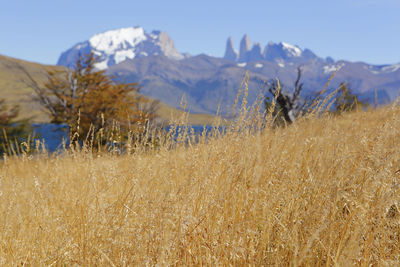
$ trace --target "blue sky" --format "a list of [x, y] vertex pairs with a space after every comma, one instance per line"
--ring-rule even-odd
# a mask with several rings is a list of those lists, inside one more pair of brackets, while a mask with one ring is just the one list
[[257, 41], [264, 45], [269, 41], [279, 42], [283, 41], [310, 49], [322, 57], [331, 56], [335, 59], [344, 59], [354, 61], [363, 61], [376, 64], [388, 64], [400, 62], [400, 0], [302, 0], [259, 1], [255, 0], [239, 1], [212, 0], [190, 1], [159, 0], [133, 1], [114, 0], [110, 1], [74, 0], [65, 1], [61, 0], [0, 0], [0, 54], [47, 64], [55, 64], [60, 54], [78, 42], [86, 40], [94, 34], [113, 29], [132, 26], [142, 26], [147, 31], [158, 30], [165, 31], [172, 37], [178, 50], [195, 54], [205, 53], [214, 56], [223, 56], [226, 40], [231, 35], [237, 49], [243, 35], [247, 33], [252, 42]]

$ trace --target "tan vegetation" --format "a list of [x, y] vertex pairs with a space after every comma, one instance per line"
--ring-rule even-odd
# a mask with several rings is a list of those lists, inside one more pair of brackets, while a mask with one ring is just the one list
[[116, 155], [111, 152], [98, 154], [82, 151], [70, 151], [58, 156], [39, 155], [35, 156], [25, 155], [15, 158], [10, 157], [0, 163], [0, 265], [63, 266], [90, 266], [203, 265], [216, 266], [239, 265], [264, 266], [343, 266], [396, 265], [400, 260], [399, 238], [400, 230], [399, 198], [400, 180], [400, 110], [398, 106], [366, 111], [357, 111], [338, 116], [327, 115], [320, 118], [305, 117], [287, 127], [267, 128], [262, 131], [249, 131], [241, 126], [223, 136], [216, 135], [208, 139], [200, 139], [198, 143], [184, 142], [171, 149], [171, 142], [152, 150], [135, 150], [132, 154]]
[[48, 118], [44, 112], [40, 108], [40, 104], [32, 100], [34, 92], [24, 81], [24, 74], [15, 66], [21, 66], [26, 69], [39, 84], [42, 85], [46, 82], [46, 71], [51, 71], [61, 70], [61, 67], [49, 66], [24, 61], [0, 55], [0, 90], [1, 98], [4, 98], [6, 102], [11, 105], [18, 104], [21, 109], [19, 115], [20, 120], [34, 116], [36, 121], [41, 122], [48, 121]]
[[15, 120], [18, 116], [19, 112], [19, 106], [15, 105], [11, 107], [8, 106], [3, 99], [0, 99], [0, 154], [6, 153], [7, 149], [11, 152], [11, 148], [17, 147], [21, 146], [19, 144], [28, 138], [31, 132], [32, 132], [31, 127], [29, 120]]

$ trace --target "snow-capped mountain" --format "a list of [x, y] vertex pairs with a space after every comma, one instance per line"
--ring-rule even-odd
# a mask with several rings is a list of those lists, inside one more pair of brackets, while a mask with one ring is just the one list
[[92, 52], [99, 57], [99, 61], [96, 65], [97, 69], [103, 70], [109, 67], [124, 61], [124, 60], [149, 56], [163, 55], [171, 59], [180, 60], [187, 56], [180, 53], [175, 48], [173, 40], [169, 37], [167, 33], [158, 31], [154, 31], [150, 33], [145, 32], [143, 28], [139, 27], [131, 27], [108, 31], [95, 35], [88, 40], [77, 44], [65, 52], [61, 54], [57, 64], [70, 67], [74, 64], [79, 54], [87, 54]]
[[[331, 74], [335, 71], [339, 71], [346, 66], [361, 66], [356, 62], [351, 62], [343, 60], [335, 61], [331, 57], [323, 58], [319, 57], [310, 50], [308, 49], [302, 49], [298, 46], [289, 44], [285, 42], [275, 43], [270, 41], [263, 50], [261, 46], [258, 42], [255, 42], [252, 47], [249, 38], [246, 33], [241, 40], [239, 52], [236, 51], [231, 37], [227, 40], [224, 58], [231, 61], [236, 62], [238, 67], [243, 67], [252, 62], [261, 68], [262, 64], [257, 62], [266, 61], [277, 64], [281, 68], [287, 68], [290, 66], [301, 66], [315, 73]], [[400, 64], [386, 65], [375, 65], [359, 62], [362, 63], [362, 70], [357, 71], [358, 74], [364, 71], [369, 74], [380, 75], [394, 73], [400, 70]], [[313, 65], [312, 69], [309, 68]]]

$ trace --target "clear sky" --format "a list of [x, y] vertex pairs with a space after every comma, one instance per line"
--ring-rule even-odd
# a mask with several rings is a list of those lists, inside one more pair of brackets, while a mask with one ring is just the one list
[[400, 62], [400, 0], [279, 0], [248, 0], [244, 1], [208, 0], [186, 1], [170, 0], [143, 0], [137, 1], [107, 0], [0, 0], [0, 54], [41, 63], [55, 64], [60, 54], [77, 43], [88, 39], [94, 34], [117, 28], [133, 26], [141, 26], [148, 32], [155, 30], [166, 31], [175, 42], [175, 45], [180, 52], [188, 52], [194, 55], [203, 53], [215, 56], [223, 56], [227, 37], [231, 36], [237, 49], [241, 38], [246, 32], [252, 42], [257, 41], [264, 46], [269, 41], [279, 42], [283, 41], [310, 49], [322, 57], [331, 56], [335, 59], [344, 59], [354, 61], [363, 61], [375, 64], [388, 64]]

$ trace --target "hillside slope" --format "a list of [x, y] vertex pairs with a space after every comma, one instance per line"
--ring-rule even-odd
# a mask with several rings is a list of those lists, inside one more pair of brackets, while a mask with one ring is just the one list
[[[51, 70], [63, 70], [64, 67], [60, 66], [52, 66], [29, 62], [21, 60], [0, 55], [0, 98], [4, 98], [9, 104], [19, 104], [21, 108], [20, 118], [33, 117], [35, 122], [48, 122], [49, 119], [39, 104], [32, 100], [34, 96], [34, 92], [26, 83], [27, 79], [26, 74], [18, 68], [20, 66], [27, 70], [30, 75], [40, 84], [42, 84], [47, 80], [46, 71]], [[161, 102], [160, 101], [159, 106], [158, 114], [162, 120], [168, 121], [171, 117], [171, 115], [175, 118], [181, 116], [181, 111]], [[188, 120], [190, 124], [210, 124], [213, 120], [215, 116], [202, 114], [188, 114]]]
[[4, 99], [11, 104], [19, 104], [21, 109], [20, 117], [30, 117], [34, 115], [35, 121], [45, 121], [48, 119], [41, 109], [40, 105], [32, 100], [34, 92], [27, 84], [27, 77], [19, 68], [19, 66], [24, 68], [39, 84], [43, 84], [46, 80], [46, 76], [45, 74], [47, 70], [60, 70], [64, 67], [54, 66], [49, 66], [25, 61], [0, 55], [0, 97]]

